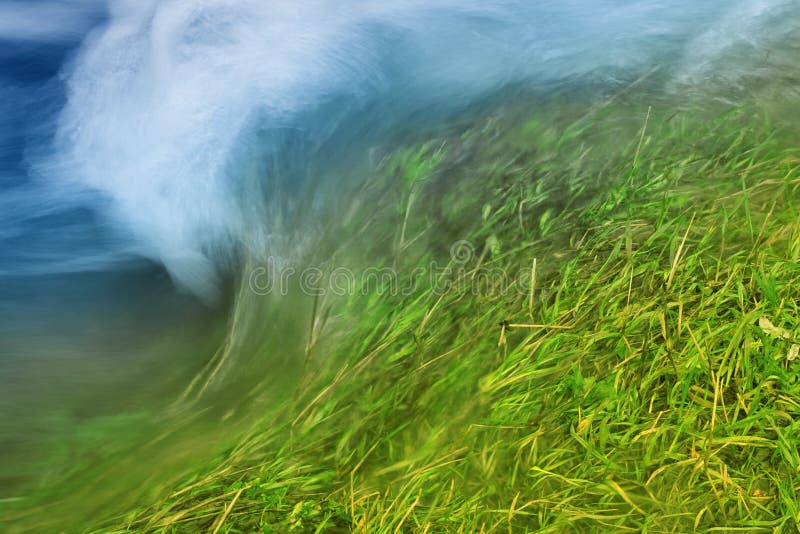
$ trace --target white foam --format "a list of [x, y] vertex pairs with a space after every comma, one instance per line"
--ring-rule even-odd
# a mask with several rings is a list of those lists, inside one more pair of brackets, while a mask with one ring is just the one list
[[245, 226], [243, 203], [262, 201], [242, 192], [232, 156], [255, 117], [266, 126], [291, 124], [300, 113], [313, 109], [334, 96], [390, 102], [406, 94], [405, 107], [423, 106], [435, 100], [455, 105], [469, 102], [487, 89], [526, 79], [556, 79], [609, 67], [646, 68], [660, 52], [713, 30], [716, 20], [728, 20], [749, 2], [680, 0], [674, 1], [563, 1], [391, 0], [368, 1], [338, 0], [116, 0], [109, 3], [110, 21], [88, 38], [72, 69], [68, 73], [68, 104], [59, 118], [57, 156], [48, 167], [60, 177], [99, 191], [111, 199], [116, 220], [139, 238], [146, 254], [164, 263], [178, 284], [213, 299], [219, 266], [243, 243]]

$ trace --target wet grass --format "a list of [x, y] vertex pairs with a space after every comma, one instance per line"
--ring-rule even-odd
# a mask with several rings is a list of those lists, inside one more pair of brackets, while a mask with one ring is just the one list
[[[797, 531], [800, 524], [800, 425], [800, 383], [797, 378], [800, 331], [800, 231], [797, 200], [800, 183], [800, 153], [787, 147], [785, 127], [769, 122], [768, 114], [745, 105], [711, 117], [670, 106], [623, 98], [589, 107], [561, 105], [557, 115], [502, 109], [458, 133], [388, 154], [368, 182], [352, 192], [322, 236], [317, 259], [328, 274], [342, 265], [358, 272], [371, 266], [395, 269], [399, 291], [364, 289], [357, 277], [347, 294], [309, 297], [305, 373], [292, 399], [264, 414], [264, 421], [193, 477], [162, 491], [158, 500], [98, 529], [104, 532], [586, 532]], [[242, 291], [240, 314], [259, 307], [259, 297]]]

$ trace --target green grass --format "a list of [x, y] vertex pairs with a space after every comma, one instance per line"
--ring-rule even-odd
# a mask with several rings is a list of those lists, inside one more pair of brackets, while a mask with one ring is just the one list
[[[136, 510], [97, 529], [104, 532], [588, 532], [797, 531], [800, 524], [800, 384], [791, 346], [800, 338], [800, 229], [797, 209], [800, 154], [785, 141], [793, 133], [750, 105], [710, 117], [633, 96], [589, 109], [563, 104], [551, 113], [501, 109], [458, 132], [391, 153], [335, 213], [308, 263], [362, 269], [372, 266], [396, 268], [405, 294], [360, 293], [344, 296], [303, 297], [309, 317], [300, 324], [305, 371], [292, 398], [263, 412], [263, 420], [216, 460]], [[242, 289], [238, 317], [256, 313], [265, 301]], [[475, 253], [465, 262], [454, 262], [449, 250], [458, 239], [472, 243]], [[504, 287], [490, 275], [495, 268], [509, 274]], [[430, 282], [431, 263], [450, 268]]]

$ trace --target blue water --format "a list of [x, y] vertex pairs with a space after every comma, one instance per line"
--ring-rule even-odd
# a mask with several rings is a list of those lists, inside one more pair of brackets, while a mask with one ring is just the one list
[[55, 317], [63, 307], [53, 305], [60, 299], [80, 303], [82, 299], [71, 293], [70, 274], [84, 272], [88, 258], [107, 258], [111, 264], [109, 244], [117, 240], [99, 218], [98, 211], [89, 203], [72, 202], [37, 179], [31, 169], [32, 152], [50, 141], [53, 131], [45, 127], [65, 104], [66, 95], [59, 77], [65, 64], [80, 46], [86, 32], [104, 19], [103, 11], [96, 7], [80, 17], [81, 28], [55, 35], [25, 31], [25, 19], [34, 24], [36, 18], [13, 13], [51, 13], [46, 2], [4, 3], [0, 13], [5, 18], [0, 35], [0, 184], [0, 331], [3, 335], [0, 354], [16, 328], [41, 331]]
[[210, 302], [219, 297], [220, 285], [243, 253], [262, 254], [269, 249], [270, 231], [259, 218], [273, 200], [267, 192], [272, 162], [285, 156], [287, 146], [302, 147], [298, 160], [361, 122], [390, 129], [412, 116], [462, 108], [511, 83], [543, 83], [590, 78], [625, 81], [657, 65], [670, 67], [676, 82], [691, 82], [718, 75], [739, 76], [731, 58], [742, 53], [757, 54], [767, 41], [790, 30], [795, 2], [780, 0], [743, 1], [575, 0], [565, 2], [467, 1], [332, 2], [320, 0], [298, 2], [201, 0], [197, 1], [3, 0], [0, 11], [0, 277], [8, 278], [123, 269], [143, 258], [165, 267], [176, 286]]

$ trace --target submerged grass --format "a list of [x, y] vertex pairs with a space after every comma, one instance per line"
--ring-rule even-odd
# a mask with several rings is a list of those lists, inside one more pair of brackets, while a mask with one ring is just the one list
[[[366, 184], [351, 194], [317, 248], [327, 267], [393, 267], [400, 292], [355, 286], [345, 295], [315, 296], [306, 349], [307, 368], [293, 399], [265, 414], [264, 421], [195, 476], [163, 492], [161, 499], [117, 521], [116, 532], [500, 532], [631, 531], [644, 532], [737, 531], [794, 532], [800, 524], [800, 383], [797, 378], [800, 335], [800, 226], [798, 222], [799, 155], [765, 113], [742, 106], [711, 119], [674, 108], [622, 98], [589, 109], [559, 107], [558, 118], [502, 109], [464, 131], [389, 155]], [[260, 299], [252, 294], [238, 302], [244, 313]]]

